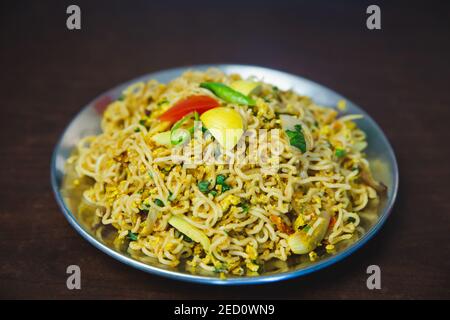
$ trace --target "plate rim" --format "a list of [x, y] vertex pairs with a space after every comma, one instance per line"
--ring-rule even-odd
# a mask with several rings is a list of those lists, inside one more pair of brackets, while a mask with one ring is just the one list
[[[268, 283], [291, 279], [306, 275], [323, 269], [339, 262], [352, 254], [362, 247], [375, 236], [390, 216], [397, 198], [399, 183], [399, 172], [397, 160], [394, 150], [384, 132], [375, 120], [361, 107], [337, 92], [312, 80], [287, 72], [275, 69], [253, 65], [233, 64], [220, 63], [222, 64], [205, 64], [184, 66], [159, 70], [142, 75], [119, 84], [101, 93], [79, 110], [65, 127], [56, 144], [53, 151], [50, 164], [50, 182], [57, 204], [71, 226], [86, 240], [93, 246], [122, 263], [148, 273], [176, 280], [205, 284], [233, 286], [234, 285], [251, 285]], [[269, 275], [233, 277], [225, 279], [191, 274], [178, 271], [160, 268], [134, 259], [111, 248], [101, 242], [82, 227], [65, 203], [59, 189], [57, 177], [56, 160], [63, 139], [72, 124], [83, 112], [108, 93], [135, 82], [154, 77], [159, 74], [176, 73], [181, 73], [188, 70], [197, 69], [203, 70], [214, 67], [222, 70], [228, 68], [253, 68], [278, 73], [284, 76], [300, 79], [340, 97], [351, 103], [367, 117], [368, 121], [382, 134], [380, 138], [387, 147], [387, 152], [392, 161], [393, 169], [392, 175], [393, 185], [392, 197], [387, 199], [386, 208], [380, 215], [375, 225], [356, 242], [337, 254], [301, 269]]]

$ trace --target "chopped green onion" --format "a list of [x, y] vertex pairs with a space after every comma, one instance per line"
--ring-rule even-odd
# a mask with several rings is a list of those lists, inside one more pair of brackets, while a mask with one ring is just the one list
[[172, 127], [171, 131], [174, 131], [181, 127], [182, 124], [192, 117], [192, 114], [189, 114], [185, 116], [176, 122]]
[[190, 140], [191, 136], [190, 132], [186, 130], [182, 129], [178, 129], [174, 131], [172, 131], [171, 136], [171, 144], [174, 145], [184, 144], [186, 142]]
[[175, 166], [171, 166], [168, 168], [166, 167], [162, 168], [162, 172], [163, 171], [166, 173], [170, 173], [171, 171]]
[[227, 271], [226, 266], [227, 265], [223, 264], [219, 267], [214, 267], [214, 271], [212, 272], [216, 273], [220, 273], [225, 272]]
[[249, 210], [249, 205], [248, 203], [244, 201], [245, 202], [242, 202], [237, 206], [243, 209], [243, 212], [247, 213]]
[[164, 207], [164, 203], [163, 201], [159, 199], [155, 199], [154, 202], [157, 206], [162, 207]]
[[214, 198], [217, 194], [217, 191], [213, 190], [212, 189], [209, 193], [212, 195], [213, 195]]
[[[183, 124], [185, 122], [191, 118], [193, 114], [188, 114], [174, 124], [171, 130], [171, 143], [174, 145], [183, 144], [188, 141], [191, 137], [189, 130], [181, 129], [180, 128]], [[195, 112], [194, 115], [195, 117]]]
[[157, 106], [160, 106], [164, 104], [169, 103], [168, 99], [167, 98], [163, 98], [162, 100], [157, 103]]
[[231, 188], [227, 183], [226, 185], [225, 180], [228, 178], [223, 175], [218, 175], [216, 178], [216, 184], [222, 186], [222, 193], [227, 191], [231, 189]]
[[138, 237], [138, 234], [136, 233], [134, 233], [130, 231], [128, 231], [128, 233], [127, 238], [132, 241], [137, 241]]
[[338, 148], [337, 150], [336, 148], [335, 155], [339, 158], [344, 157], [346, 154], [346, 150]]

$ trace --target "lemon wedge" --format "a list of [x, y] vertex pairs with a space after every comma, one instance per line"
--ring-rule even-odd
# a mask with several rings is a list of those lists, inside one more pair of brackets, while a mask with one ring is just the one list
[[235, 90], [247, 96], [255, 92], [261, 87], [260, 83], [246, 80], [238, 80], [233, 82], [230, 86]]
[[226, 107], [218, 107], [207, 111], [201, 115], [200, 119], [213, 136], [226, 151], [231, 150], [238, 142], [244, 131], [242, 116], [234, 109]]

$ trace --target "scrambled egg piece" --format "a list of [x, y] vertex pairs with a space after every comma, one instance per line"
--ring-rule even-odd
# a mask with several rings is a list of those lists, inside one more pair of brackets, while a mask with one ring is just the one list
[[229, 195], [226, 197], [221, 201], [220, 200], [220, 205], [223, 211], [227, 211], [231, 205], [236, 205], [240, 203], [240, 198], [234, 195]]

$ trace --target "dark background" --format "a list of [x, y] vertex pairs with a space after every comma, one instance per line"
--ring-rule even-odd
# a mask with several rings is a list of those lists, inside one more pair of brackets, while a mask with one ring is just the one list
[[[450, 229], [449, 157], [450, 125], [449, 65], [450, 51], [449, 33], [450, 7], [442, 2], [373, 2], [381, 6], [382, 30], [370, 31], [365, 26], [367, 1], [106, 1], [13, 1], [1, 3], [0, 127], [1, 133], [0, 164], [0, 298], [237, 298], [330, 298], [345, 299], [450, 298]], [[113, 260], [90, 245], [71, 228], [56, 205], [49, 183], [50, 157], [56, 141], [69, 121], [83, 105], [108, 88], [145, 73], [176, 66], [219, 62], [261, 65], [304, 76], [332, 88], [365, 108], [382, 127], [395, 148], [400, 170], [400, 190], [394, 211], [381, 232], [362, 249], [338, 264], [309, 276], [269, 285], [226, 288], [177, 282], [140, 272]], [[66, 6], [78, 3], [82, 12], [82, 31], [69, 31], [66, 27]], [[66, 266], [78, 264], [82, 271], [82, 291], [66, 290]], [[380, 265], [382, 272], [382, 290], [369, 291], [366, 287], [366, 267], [372, 264]]]

